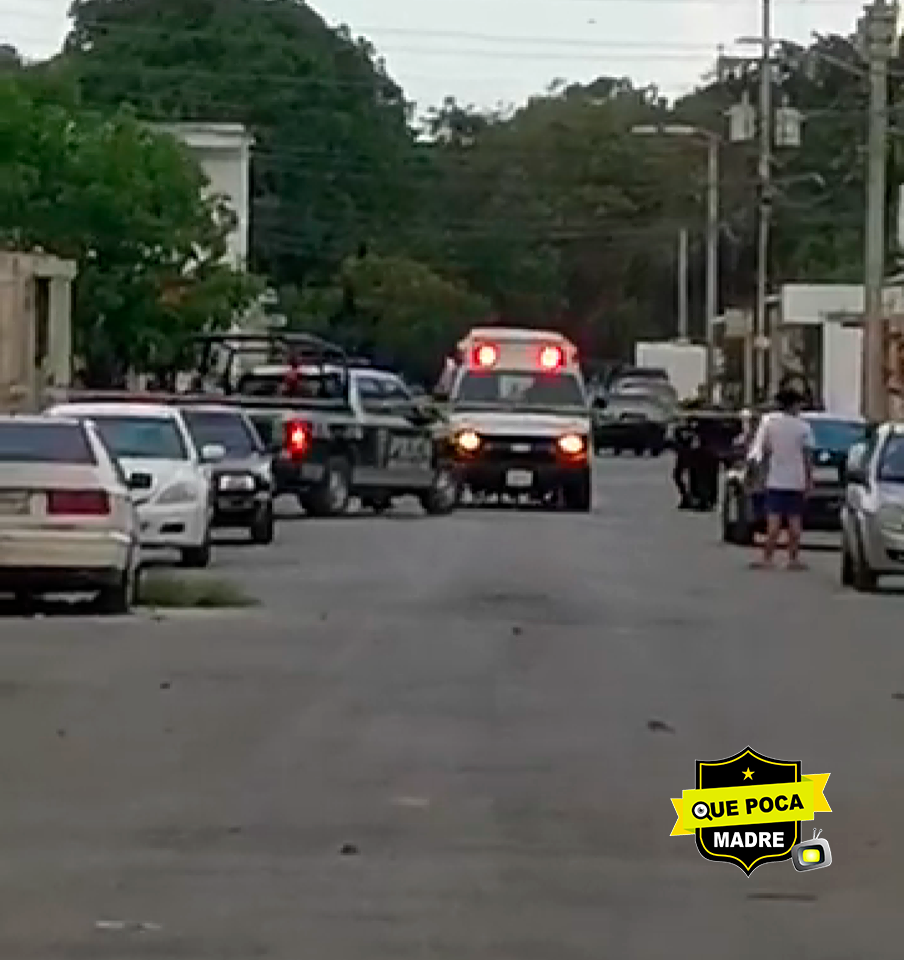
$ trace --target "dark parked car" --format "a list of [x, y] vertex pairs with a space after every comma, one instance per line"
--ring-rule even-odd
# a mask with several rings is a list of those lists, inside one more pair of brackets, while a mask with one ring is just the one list
[[225, 452], [224, 458], [210, 465], [213, 495], [213, 525], [220, 528], [247, 529], [254, 544], [268, 544], [273, 541], [275, 528], [274, 503], [274, 488], [270, 455], [252, 422], [244, 411], [228, 406], [186, 404], [180, 406], [188, 429], [199, 446], [214, 445], [222, 447]]
[[[814, 488], [808, 496], [803, 521], [805, 530], [833, 532], [841, 529], [840, 517], [846, 486], [846, 464], [850, 448], [867, 437], [867, 423], [859, 418], [841, 418], [820, 412], [807, 412], [802, 415], [813, 431], [815, 446], [813, 453], [814, 465]], [[757, 463], [759, 451], [748, 448], [726, 472], [722, 502], [722, 529], [724, 542], [745, 545], [752, 544], [756, 535], [765, 531], [764, 495], [761, 486], [761, 470]]]

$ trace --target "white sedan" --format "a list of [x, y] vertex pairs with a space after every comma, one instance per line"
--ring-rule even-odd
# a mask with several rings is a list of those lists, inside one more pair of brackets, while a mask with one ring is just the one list
[[141, 545], [146, 548], [179, 550], [183, 566], [201, 568], [209, 565], [211, 557], [211, 533], [213, 507], [210, 476], [206, 464], [223, 458], [225, 452], [221, 447], [197, 448], [178, 409], [163, 404], [111, 402], [61, 404], [51, 409], [49, 415], [85, 419], [93, 423], [102, 439], [127, 475], [141, 523]]
[[139, 560], [139, 522], [124, 476], [91, 425], [77, 420], [3, 415], [0, 419], [0, 591], [25, 596], [38, 594], [95, 592], [106, 613], [126, 613], [133, 604]]

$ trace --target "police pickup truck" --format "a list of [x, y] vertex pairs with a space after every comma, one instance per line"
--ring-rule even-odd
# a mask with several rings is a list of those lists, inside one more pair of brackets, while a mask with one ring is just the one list
[[[228, 355], [223, 379], [231, 402], [241, 404], [273, 453], [273, 478], [277, 494], [292, 494], [309, 515], [332, 516], [344, 514], [352, 497], [358, 497], [364, 506], [382, 513], [398, 498], [415, 495], [429, 514], [449, 513], [458, 501], [453, 473], [444, 458], [447, 425], [436, 408], [416, 399], [397, 375], [367, 367], [350, 365], [340, 347], [309, 335], [284, 333], [265, 335], [212, 335], [205, 338], [208, 348], [214, 343]], [[264, 346], [266, 363], [256, 363], [234, 378], [229, 374], [238, 355], [259, 354]]]
[[574, 345], [557, 332], [495, 327], [475, 329], [459, 344], [453, 368], [448, 368], [445, 382], [450, 423], [450, 456], [460, 488], [477, 499], [494, 498], [532, 501], [576, 511], [590, 511], [592, 503], [592, 430], [589, 404]]

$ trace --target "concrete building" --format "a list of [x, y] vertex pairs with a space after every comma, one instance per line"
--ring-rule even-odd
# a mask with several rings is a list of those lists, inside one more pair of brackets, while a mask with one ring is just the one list
[[248, 257], [250, 221], [250, 156], [253, 138], [243, 125], [220, 123], [176, 123], [155, 126], [158, 130], [171, 134], [184, 142], [201, 165], [210, 181], [210, 190], [227, 198], [238, 219], [237, 227], [229, 242], [229, 260], [235, 268], [244, 269]]
[[72, 284], [76, 274], [76, 263], [49, 255], [0, 252], [0, 411], [35, 411], [41, 408], [50, 389], [70, 387], [72, 374], [72, 334], [71, 330]]

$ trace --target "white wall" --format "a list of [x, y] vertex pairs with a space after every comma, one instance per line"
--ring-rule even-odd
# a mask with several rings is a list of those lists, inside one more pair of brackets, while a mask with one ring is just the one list
[[237, 228], [229, 239], [229, 260], [237, 269], [244, 269], [248, 254], [250, 219], [250, 155], [253, 139], [241, 124], [224, 124], [178, 123], [156, 126], [160, 130], [176, 136], [186, 144], [201, 165], [209, 179], [211, 192], [226, 196], [238, 219]]

